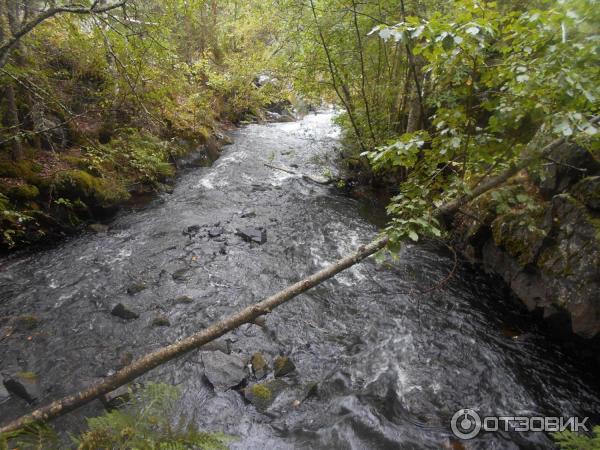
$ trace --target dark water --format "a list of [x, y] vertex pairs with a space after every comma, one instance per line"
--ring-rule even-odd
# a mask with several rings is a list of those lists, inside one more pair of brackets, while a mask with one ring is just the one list
[[[374, 225], [360, 214], [361, 205], [330, 188], [264, 166], [264, 161], [283, 166], [298, 165], [300, 172], [319, 174], [324, 160], [331, 157], [337, 135], [326, 113], [294, 123], [250, 126], [235, 133], [235, 142], [212, 167], [193, 170], [180, 177], [173, 195], [165, 194], [138, 211], [117, 217], [107, 235], [84, 235], [53, 249], [2, 262], [0, 278], [0, 317], [4, 317], [0, 347], [0, 370], [7, 372], [31, 371], [39, 375], [42, 403], [71, 392], [116, 368], [131, 354], [135, 357], [182, 337], [313, 272], [370, 240], [377, 233]], [[391, 448], [460, 448], [450, 433], [450, 418], [457, 409], [472, 407], [483, 414], [524, 415], [599, 416], [598, 396], [571, 361], [541, 333], [522, 324], [521, 310], [510, 301], [505, 286], [478, 271], [460, 265], [455, 277], [439, 291], [419, 296], [414, 290], [431, 288], [453, 268], [453, 257], [433, 246], [417, 246], [404, 249], [392, 269], [369, 259], [274, 311], [267, 319], [267, 329], [249, 324], [228, 335], [232, 353], [246, 358], [260, 350], [270, 359], [283, 352], [292, 358], [298, 369], [290, 381], [296, 387], [318, 382], [317, 394], [294, 407], [292, 394], [280, 397], [266, 414], [260, 413], [234, 390], [216, 394], [204, 378], [201, 355], [197, 352], [152, 371], [146, 378], [182, 386], [181, 410], [204, 428], [239, 436], [232, 448], [337, 448], [368, 449]], [[465, 448], [553, 448], [550, 439], [542, 433], [510, 433], [490, 433], [463, 444]], [[181, 234], [188, 226], [219, 223], [225, 228], [224, 243], [198, 234], [194, 239]], [[269, 241], [261, 246], [244, 242], [233, 231], [241, 226], [265, 226]], [[56, 422], [60, 429], [77, 429], [84, 414], [100, 414], [102, 405], [96, 402]], [[34, 331], [9, 333], [10, 317], [32, 313], [42, 321]], [[0, 420], [4, 421], [30, 410], [22, 400], [12, 399], [0, 406]], [[140, 314], [141, 318], [127, 323], [110, 315], [111, 308], [119, 301]], [[126, 287], [138, 282], [144, 282], [148, 288], [133, 296], [126, 294]], [[173, 324], [167, 328], [151, 327], [152, 320], [162, 314]], [[194, 298], [191, 304], [175, 304], [170, 300], [184, 294]], [[252, 211], [256, 217], [241, 217]]]

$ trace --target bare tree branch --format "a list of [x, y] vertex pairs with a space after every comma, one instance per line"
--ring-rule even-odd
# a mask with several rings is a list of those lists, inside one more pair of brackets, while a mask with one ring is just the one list
[[36, 27], [46, 20], [62, 13], [79, 14], [97, 14], [107, 12], [126, 5], [129, 0], [121, 0], [119, 2], [103, 6], [98, 6], [98, 1], [94, 1], [91, 7], [77, 6], [73, 4], [69, 5], [53, 7], [40, 13], [22, 25], [19, 29], [12, 33], [12, 36], [7, 37], [0, 45], [0, 68], [5, 65], [10, 51], [19, 41], [23, 37], [30, 32]]

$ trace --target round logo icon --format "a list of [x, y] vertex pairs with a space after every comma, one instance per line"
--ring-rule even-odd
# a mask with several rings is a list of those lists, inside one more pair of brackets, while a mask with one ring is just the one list
[[461, 409], [454, 414], [451, 421], [451, 428], [454, 435], [461, 439], [468, 440], [477, 436], [482, 428], [482, 424], [480, 416], [473, 409]]

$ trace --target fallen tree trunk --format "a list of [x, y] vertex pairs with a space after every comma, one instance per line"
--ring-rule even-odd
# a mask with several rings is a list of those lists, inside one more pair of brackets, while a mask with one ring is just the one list
[[273, 169], [278, 170], [294, 175], [298, 175], [307, 180], [319, 184], [326, 185], [331, 184], [336, 180], [325, 178], [318, 178], [314, 176], [294, 171], [290, 169], [273, 165], [268, 163], [264, 163], [265, 166]]
[[[251, 323], [261, 316], [269, 313], [275, 308], [370, 256], [386, 246], [389, 238], [383, 236], [361, 247], [354, 253], [345, 257], [316, 273], [255, 304], [251, 305], [208, 327], [182, 340], [159, 349], [146, 355], [101, 381], [77, 393], [52, 402], [12, 421], [0, 428], [0, 434], [15, 431], [29, 424], [37, 422], [46, 422], [76, 409], [109, 392], [135, 379], [156, 367], [216, 339], [246, 323]], [[497, 176], [484, 180], [468, 195], [440, 206], [434, 211], [434, 216], [448, 216], [455, 213], [469, 201], [502, 184], [517, 173], [565, 142], [565, 139], [558, 139], [549, 144], [538, 152], [523, 156], [520, 161]]]
[[146, 355], [101, 381], [73, 395], [68, 396], [44, 406], [5, 425], [0, 428], [0, 433], [5, 433], [17, 430], [34, 422], [46, 422], [75, 409], [137, 378], [143, 374], [160, 365], [212, 341], [246, 323], [252, 322], [260, 316], [270, 313], [273, 309], [357, 263], [381, 249], [387, 244], [387, 238], [381, 238], [359, 248], [355, 253], [341, 259], [324, 269], [294, 284], [260, 302], [247, 307], [214, 324], [207, 328], [180, 341], [167, 346]]

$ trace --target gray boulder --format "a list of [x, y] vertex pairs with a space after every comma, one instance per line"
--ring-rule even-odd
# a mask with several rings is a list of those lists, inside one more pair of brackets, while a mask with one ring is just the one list
[[220, 351], [209, 352], [202, 355], [202, 361], [204, 365], [205, 375], [209, 382], [212, 384], [216, 391], [225, 391], [239, 385], [246, 379], [247, 375], [244, 362], [240, 357], [226, 354]]

